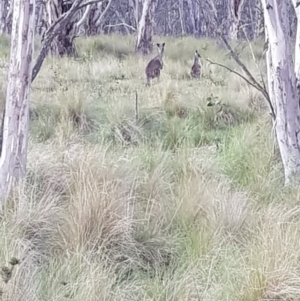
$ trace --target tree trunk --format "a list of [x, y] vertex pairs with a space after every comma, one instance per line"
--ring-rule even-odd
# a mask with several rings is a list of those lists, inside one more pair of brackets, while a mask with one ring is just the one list
[[196, 25], [195, 20], [194, 5], [192, 1], [193, 0], [188, 0], [187, 3], [188, 3], [189, 19], [189, 20], [191, 24], [191, 31], [192, 35], [195, 35], [196, 33]]
[[256, 8], [255, 12], [254, 21], [255, 21], [254, 38], [258, 38], [263, 37], [264, 31], [264, 22], [263, 11], [261, 7], [261, 3], [260, 0]]
[[2, 0], [1, 2], [0, 0], [0, 34], [1, 34], [5, 33], [6, 23], [7, 4], [7, 1], [6, 0]]
[[277, 139], [284, 169], [285, 179], [285, 185], [291, 184], [292, 180], [300, 181], [300, 146], [298, 138], [300, 131], [300, 116], [299, 97], [296, 86], [296, 80], [293, 65], [289, 34], [288, 36], [289, 27], [286, 1], [278, 0], [262, 0], [266, 31], [269, 42], [269, 47], [267, 53], [268, 83], [269, 87], [269, 93], [275, 112], [275, 126]]
[[153, 16], [155, 8], [156, 2], [156, 0], [144, 0], [143, 6], [142, 15], [139, 22], [137, 38], [136, 45], [136, 52], [140, 52], [144, 55], [146, 55], [152, 52], [153, 48], [152, 38], [153, 34]]
[[8, 34], [11, 32], [12, 12], [12, 1], [14, 0], [8, 1], [10, 0], [0, 0], [0, 34]]
[[194, 2], [195, 8], [195, 30], [197, 34], [197, 36], [199, 36], [203, 33], [201, 33], [200, 22], [201, 17], [200, 16], [200, 8], [199, 4], [195, 3]]
[[239, 29], [238, 25], [237, 20], [233, 19], [233, 21], [230, 21], [230, 23], [228, 33], [228, 38], [231, 40], [237, 40], [238, 38], [238, 33]]
[[140, 0], [136, 0], [136, 3], [134, 13], [134, 18], [136, 23], [135, 24], [136, 28], [138, 28], [138, 23], [139, 25], [140, 18], [142, 14], [142, 1]]
[[102, 10], [102, 2], [95, 4], [92, 7], [87, 21], [88, 25], [87, 35], [92, 36], [98, 35], [100, 31], [98, 27], [96, 27], [96, 23], [97, 21], [100, 17]]
[[243, 0], [229, 0], [229, 8], [228, 6], [229, 14], [229, 21], [228, 38], [232, 40], [237, 40], [239, 31], [241, 17], [242, 11], [244, 4], [245, 1]]
[[[74, 41], [73, 26], [74, 25], [71, 21], [63, 28], [61, 30], [52, 41], [50, 49], [50, 53], [55, 56], [73, 56], [76, 52]], [[46, 5], [46, 9], [48, 17], [48, 27], [49, 27], [58, 20], [61, 15], [65, 13], [70, 9], [72, 5], [62, 0], [55, 1], [53, 0], [49, 0]]]
[[297, 20], [296, 43], [295, 41], [295, 74], [297, 82], [298, 93], [300, 96], [300, 8], [299, 1], [295, 0], [293, 0], [293, 3], [296, 14]]
[[42, 31], [42, 20], [44, 12], [44, 6], [41, 0], [36, 0], [35, 18], [35, 34], [37, 34], [41, 35]]
[[35, 0], [14, 0], [12, 32], [11, 41], [10, 60], [8, 78], [8, 82], [4, 122], [2, 151], [0, 161], [0, 197], [5, 198], [8, 194], [15, 180], [25, 176], [27, 159], [28, 132], [29, 110], [29, 95], [31, 79], [31, 68], [32, 56], [34, 45], [34, 24]]
[[183, 35], [185, 35], [185, 30], [184, 15], [184, 9], [183, 0], [179, 0], [179, 13], [180, 19], [181, 31], [181, 35], [185, 36]]
[[[59, 42], [61, 42], [60, 40], [64, 39], [62, 32], [65, 32], [74, 26], [76, 30], [76, 22], [71, 20], [78, 17], [78, 12], [85, 7], [96, 2], [92, 1], [87, 1], [83, 2], [82, 0], [75, 0], [70, 4], [66, 4], [72, 7], [67, 7], [65, 11], [62, 11], [62, 15], [55, 21], [53, 21], [53, 13], [48, 14], [48, 23], [51, 24], [44, 33], [42, 41], [42, 45], [39, 53], [36, 60], [32, 73], [32, 82], [35, 79], [42, 65], [44, 60], [48, 53], [54, 40], [59, 36]], [[51, 12], [51, 6], [46, 10]], [[71, 36], [67, 36], [66, 39], [67, 39]], [[62, 50], [63, 54], [64, 52], [63, 48]], [[58, 13], [55, 14], [58, 16]]]

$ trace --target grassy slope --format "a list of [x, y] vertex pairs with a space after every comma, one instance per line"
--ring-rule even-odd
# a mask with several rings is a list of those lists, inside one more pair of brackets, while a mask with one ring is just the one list
[[[300, 232], [298, 194], [294, 191], [284, 191], [281, 187], [281, 165], [273, 149], [270, 120], [263, 100], [259, 94], [234, 75], [204, 62], [204, 78], [200, 81], [190, 80], [189, 73], [196, 47], [204, 56], [236, 68], [221, 46], [206, 40], [164, 38], [166, 45], [165, 63], [160, 82], [146, 89], [144, 70], [148, 58], [140, 58], [133, 53], [134, 43], [132, 38], [112, 36], [78, 41], [80, 56], [77, 60], [48, 58], [32, 88], [28, 176], [25, 184], [16, 188], [11, 195], [7, 208], [0, 222], [0, 266], [8, 266], [11, 258], [16, 257], [22, 261], [15, 268], [11, 279], [5, 284], [3, 270], [1, 286], [2, 300], [183, 300], [241, 300], [245, 301], [268, 300], [299, 300], [300, 290], [299, 258], [300, 254]], [[0, 92], [1, 107], [4, 101], [8, 43], [1, 37]], [[218, 107], [207, 107], [206, 103], [211, 94], [225, 103], [226, 107], [217, 115]], [[246, 48], [241, 54], [248, 67], [257, 74], [250, 52]], [[137, 92], [140, 109], [139, 120], [135, 120], [135, 92]], [[262, 45], [254, 43], [254, 53], [260, 56]]]

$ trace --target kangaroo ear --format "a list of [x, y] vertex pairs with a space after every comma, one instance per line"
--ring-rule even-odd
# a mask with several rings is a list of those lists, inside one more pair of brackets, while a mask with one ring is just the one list
[[160, 45], [161, 44], [157, 43], [157, 46], [160, 47]]
[[164, 47], [165, 46], [165, 42], [161, 44], [163, 45], [162, 46]]

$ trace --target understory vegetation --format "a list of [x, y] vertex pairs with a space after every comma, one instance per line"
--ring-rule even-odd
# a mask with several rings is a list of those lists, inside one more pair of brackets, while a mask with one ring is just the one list
[[[209, 64], [204, 58], [224, 64], [241, 73], [222, 44], [216, 41], [188, 38], [155, 38], [155, 42], [166, 41], [164, 66], [160, 81], [147, 88], [144, 69], [150, 57], [142, 57], [134, 54], [134, 38], [111, 35], [77, 40], [78, 57], [74, 58], [47, 58], [31, 89], [30, 106], [30, 133], [27, 180], [14, 189], [0, 220], [0, 300], [56, 300], [138, 300], [176, 301], [189, 300], [221, 301], [300, 300], [300, 219], [299, 191], [283, 188], [283, 173], [277, 147], [274, 143], [271, 120], [266, 103], [261, 94], [235, 75], [216, 65]], [[2, 112], [5, 100], [9, 45], [7, 39], [0, 37], [0, 99]], [[240, 44], [234, 46], [249, 69], [259, 79], [259, 74], [248, 45]], [[196, 48], [201, 53], [204, 72], [201, 80], [191, 79], [189, 74]], [[263, 71], [265, 67], [262, 56], [263, 42], [252, 42], [253, 51]]]

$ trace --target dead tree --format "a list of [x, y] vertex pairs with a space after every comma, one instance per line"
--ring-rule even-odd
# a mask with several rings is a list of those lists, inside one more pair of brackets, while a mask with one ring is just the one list
[[0, 160], [0, 198], [5, 199], [15, 181], [25, 176], [27, 159], [28, 130], [29, 116], [29, 95], [31, 79], [31, 65], [34, 42], [34, 22], [35, 0], [14, 0], [13, 13], [13, 19], [11, 40], [10, 59], [6, 100], [5, 115], [3, 125], [3, 137], [2, 150]]
[[152, 52], [153, 48], [152, 38], [153, 36], [153, 19], [157, 2], [157, 0], [144, 0], [143, 4], [143, 8], [141, 17], [139, 21], [136, 42], [136, 52], [138, 52], [144, 55], [146, 55]]

